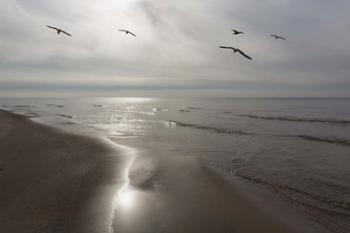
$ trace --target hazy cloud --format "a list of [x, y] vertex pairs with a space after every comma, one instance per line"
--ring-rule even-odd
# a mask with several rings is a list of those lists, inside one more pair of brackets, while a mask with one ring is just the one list
[[[149, 91], [162, 93], [166, 90], [196, 90], [211, 94], [220, 93], [236, 96], [266, 96], [270, 95], [287, 96], [350, 96], [350, 49], [347, 45], [350, 38], [348, 15], [350, 2], [343, 0], [328, 1], [294, 0], [186, 0], [181, 1], [165, 0], [93, 0], [88, 2], [81, 0], [62, 0], [58, 2], [43, 0], [0, 0], [0, 95], [29, 93], [33, 95], [44, 93], [60, 94], [69, 92], [81, 94], [113, 95], [114, 91]], [[229, 45], [240, 47], [255, 59], [253, 63], [227, 51], [219, 50], [218, 45]], [[73, 37], [59, 36], [46, 28], [46, 24], [61, 27], [73, 34]], [[118, 32], [117, 28], [128, 28], [137, 34], [138, 38], [129, 38]], [[269, 37], [272, 32], [288, 37], [288, 41], [276, 41]], [[247, 35], [236, 37], [230, 32], [233, 27], [245, 31]]]

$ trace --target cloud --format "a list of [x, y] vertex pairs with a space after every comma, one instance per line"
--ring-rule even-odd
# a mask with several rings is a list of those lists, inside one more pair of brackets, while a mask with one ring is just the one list
[[[63, 0], [54, 3], [42, 0], [0, 0], [0, 86], [11, 86], [12, 93], [24, 94], [26, 88], [34, 93], [45, 89], [54, 94], [63, 93], [63, 87], [71, 84], [76, 92], [94, 89], [103, 96], [103, 88], [108, 92], [107, 82], [125, 89], [152, 89], [157, 90], [182, 88], [187, 90], [192, 89], [222, 90], [233, 95], [245, 93], [253, 93], [259, 96], [273, 90], [276, 95], [309, 95], [311, 91], [317, 95], [334, 96], [338, 94], [344, 96], [344, 87], [349, 89], [350, 49], [347, 45], [350, 35], [348, 31], [347, 10], [350, 6], [350, 2], [338, 0], [332, 2], [321, 0], [316, 4], [311, 1], [267, 0], [201, 0], [176, 1], [168, 0], [122, 0], [118, 1], [106, 0], [101, 1]], [[254, 58], [253, 63], [237, 55], [219, 49], [218, 45], [230, 45], [239, 47]], [[73, 34], [72, 38], [58, 35], [46, 28], [47, 24], [61, 27]], [[137, 34], [138, 38], [130, 38], [118, 32], [117, 28], [128, 28]], [[283, 34], [289, 41], [275, 41], [268, 36], [272, 33]], [[247, 35], [236, 37], [229, 32], [233, 28], [244, 30]], [[36, 88], [40, 82], [45, 83], [41, 88]]]

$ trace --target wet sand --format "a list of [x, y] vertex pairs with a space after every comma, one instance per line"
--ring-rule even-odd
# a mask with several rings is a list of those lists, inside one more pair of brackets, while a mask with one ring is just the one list
[[64, 232], [84, 233], [131, 232], [135, 233], [158, 232], [204, 233], [208, 232], [241, 233], [266, 233], [293, 232], [284, 225], [266, 215], [247, 199], [230, 184], [213, 171], [203, 166], [194, 158], [177, 157], [176, 154], [164, 154], [160, 145], [139, 151], [137, 156], [131, 155], [127, 148], [115, 146], [107, 141], [69, 134], [34, 123], [23, 117], [0, 110], [0, 232], [22, 233], [39, 232], [59, 233]]
[[112, 208], [111, 201], [117, 189], [124, 181], [121, 173], [126, 161], [125, 156], [121, 156], [124, 152], [119, 150], [106, 141], [68, 134], [32, 122], [28, 119], [8, 112], [0, 111], [0, 218], [0, 232], [7, 233], [36, 233], [40, 232], [57, 233], [65, 232], [86, 233], [99, 232], [104, 233], [110, 232]]
[[143, 148], [129, 170], [130, 185], [129, 198], [126, 205], [121, 205], [118, 209], [113, 226], [116, 232], [126, 233], [137, 232], [149, 233], [154, 232], [168, 232], [211, 233], [215, 232], [240, 233], [274, 233], [303, 232], [289, 226], [273, 218], [260, 209], [233, 186], [214, 171], [201, 164], [196, 158], [178, 156], [177, 152], [171, 153], [163, 153], [168, 150], [161, 150], [162, 146], [153, 144], [148, 148]]

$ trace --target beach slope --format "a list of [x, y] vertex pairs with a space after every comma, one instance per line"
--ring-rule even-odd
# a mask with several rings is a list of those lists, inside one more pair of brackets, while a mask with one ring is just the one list
[[111, 216], [113, 212], [111, 202], [119, 184], [123, 182], [118, 169], [122, 167], [125, 160], [119, 151], [106, 141], [94, 139], [76, 135], [72, 135], [44, 126], [34, 123], [27, 118], [3, 111], [0, 112], [0, 231], [13, 233], [50, 232], [82, 232], [86, 233], [93, 232], [110, 232], [110, 226]]

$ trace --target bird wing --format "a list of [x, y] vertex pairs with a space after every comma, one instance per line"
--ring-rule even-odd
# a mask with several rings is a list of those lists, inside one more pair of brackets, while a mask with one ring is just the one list
[[254, 60], [252, 58], [239, 49], [237, 49], [237, 53], [238, 52], [243, 56], [250, 60]]
[[46, 25], [47, 27], [55, 30], [60, 30], [57, 28], [52, 26]]
[[61, 31], [61, 32], [69, 36], [73, 36], [72, 35], [62, 30]]
[[129, 31], [122, 29], [117, 30], [123, 32], [127, 32]]
[[129, 31], [129, 34], [133, 35], [135, 37], [137, 36], [133, 33]]
[[244, 32], [233, 29], [233, 31], [232, 29], [233, 33], [238, 35], [239, 34], [244, 34]]
[[270, 36], [275, 38], [276, 39], [286, 40], [287, 39], [283, 37], [278, 35], [272, 34]]
[[232, 47], [223, 46], [219, 46], [219, 48], [225, 49], [229, 49], [234, 50], [234, 48]]

